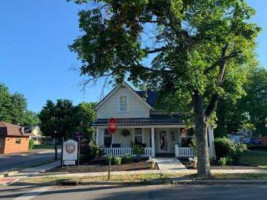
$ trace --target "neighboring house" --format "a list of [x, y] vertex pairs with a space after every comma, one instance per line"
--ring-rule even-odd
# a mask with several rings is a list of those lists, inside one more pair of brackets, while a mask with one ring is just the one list
[[0, 122], [0, 154], [19, 153], [24, 152], [28, 152], [29, 148], [29, 136], [24, 133], [24, 131], [23, 127], [16, 125], [4, 122]]
[[[189, 146], [190, 140], [192, 140], [193, 136], [188, 134], [186, 130], [187, 127], [185, 123], [180, 120], [178, 114], [169, 115], [162, 111], [154, 109], [158, 97], [157, 93], [150, 91], [136, 91], [127, 84], [125, 83], [122, 85], [118, 85], [101, 101], [96, 106], [97, 119], [92, 123], [92, 127], [96, 127], [96, 144], [106, 147], [105, 148], [106, 153], [116, 155], [123, 155], [127, 153], [133, 154], [131, 146], [131, 141], [132, 141], [145, 147], [145, 155], [154, 157], [158, 155], [166, 154], [173, 155], [177, 157], [191, 157], [195, 154]], [[111, 118], [116, 118], [118, 127], [116, 133], [112, 136], [108, 133], [107, 128], [108, 120]], [[210, 155], [214, 156], [213, 129], [209, 128]], [[110, 149], [111, 143], [113, 148]]]
[[41, 145], [42, 143], [42, 139], [43, 141], [45, 137], [44, 137], [42, 132], [41, 131], [39, 126], [26, 126], [28, 127], [24, 127], [24, 131], [26, 134], [30, 134], [30, 139], [33, 139], [34, 143], [34, 145]]

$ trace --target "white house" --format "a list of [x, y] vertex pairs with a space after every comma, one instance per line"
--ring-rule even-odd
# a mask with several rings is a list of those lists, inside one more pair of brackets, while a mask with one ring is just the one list
[[[169, 115], [164, 112], [154, 108], [158, 95], [152, 91], [136, 91], [127, 84], [125, 83], [122, 85], [118, 85], [104, 98], [96, 106], [97, 119], [91, 125], [96, 128], [96, 144], [106, 147], [105, 148], [106, 153], [116, 155], [123, 155], [127, 153], [133, 154], [131, 146], [131, 141], [141, 144], [145, 147], [145, 155], [154, 157], [164, 154], [172, 155], [178, 157], [190, 157], [194, 156], [194, 153], [188, 144], [193, 137], [186, 132], [186, 124], [180, 121], [178, 114]], [[116, 133], [112, 136], [108, 133], [107, 128], [108, 120], [111, 118], [116, 118], [118, 127]], [[214, 156], [213, 133], [213, 129], [209, 127], [209, 143], [211, 156]]]

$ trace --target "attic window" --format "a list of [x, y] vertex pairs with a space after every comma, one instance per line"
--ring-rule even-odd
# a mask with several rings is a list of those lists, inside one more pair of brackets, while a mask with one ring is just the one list
[[128, 100], [127, 96], [120, 96], [119, 99], [119, 111], [123, 112], [127, 112], [128, 106]]

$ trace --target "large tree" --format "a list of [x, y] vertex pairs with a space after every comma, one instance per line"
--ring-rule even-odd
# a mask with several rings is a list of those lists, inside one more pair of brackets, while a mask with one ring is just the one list
[[41, 127], [40, 127], [42, 131], [45, 136], [50, 136], [54, 138], [61, 138], [63, 137], [68, 138], [72, 138], [74, 134], [74, 131], [76, 126], [76, 122], [74, 119], [75, 108], [70, 100], [61, 100], [61, 99], [54, 103], [49, 100], [47, 102], [39, 114], [39, 116], [41, 123]]
[[82, 102], [76, 106], [75, 114], [74, 117], [77, 122], [78, 126], [77, 125], [76, 131], [77, 131], [85, 135], [86, 135], [91, 141], [94, 135], [94, 130], [91, 126], [91, 124], [96, 118], [96, 113], [94, 109], [94, 108], [96, 105], [96, 103], [90, 103]]
[[260, 29], [248, 21], [256, 12], [242, 0], [105, 0], [75, 0], [76, 3], [89, 3], [87, 7], [79, 13], [80, 19], [80, 27], [83, 35], [76, 39], [70, 47], [72, 51], [76, 52], [82, 63], [80, 67], [81, 74], [91, 76], [88, 81], [97, 79], [101, 77], [112, 77], [117, 82], [121, 83], [126, 77], [137, 86], [143, 84], [160, 90], [162, 99], [167, 98], [177, 102], [177, 108], [193, 108], [198, 160], [198, 175], [210, 176], [210, 167], [207, 140], [207, 126], [210, 124], [220, 96], [228, 96], [234, 99], [243, 94], [242, 86], [246, 79], [247, 69], [255, 64], [254, 57], [255, 39]]
[[266, 136], [267, 134], [267, 70], [264, 68], [258, 68], [252, 73], [250, 78], [248, 84], [245, 85], [245, 89], [247, 93], [247, 94], [244, 98], [245, 106], [246, 110], [249, 114], [250, 119], [250, 123], [254, 125], [255, 131], [255, 135], [261, 135]]
[[242, 98], [235, 101], [232, 101], [226, 97], [219, 100], [217, 112], [217, 127], [215, 130], [215, 134], [217, 137], [224, 136], [231, 133], [237, 132], [244, 128], [248, 128], [252, 129], [255, 135], [267, 135], [267, 79], [267, 70], [264, 68], [258, 67], [249, 74], [248, 82], [244, 85], [244, 89], [246, 93]]
[[31, 112], [31, 111], [27, 110], [27, 102], [23, 95], [18, 93], [11, 94], [8, 89], [7, 87], [0, 83], [0, 121], [3, 121], [15, 124], [26, 125], [37, 125], [39, 122], [38, 117]]

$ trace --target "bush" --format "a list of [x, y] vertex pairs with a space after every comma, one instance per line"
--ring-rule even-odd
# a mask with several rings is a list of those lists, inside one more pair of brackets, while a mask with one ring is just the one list
[[227, 158], [225, 157], [221, 157], [218, 162], [220, 164], [218, 165], [225, 166], [227, 163]]
[[109, 162], [111, 158], [111, 163], [112, 165], [113, 158], [114, 157], [110, 154], [106, 156], [106, 164], [109, 165]]
[[228, 138], [224, 137], [222, 138], [216, 138], [214, 143], [215, 145], [215, 149], [217, 158], [219, 161], [221, 157], [225, 157], [232, 153], [234, 151], [235, 147], [234, 143]]
[[[219, 164], [224, 164], [224, 159], [226, 159], [225, 162], [225, 164], [229, 165], [234, 164], [238, 164], [241, 156], [246, 150], [247, 152], [247, 145], [243, 144], [234, 144], [229, 138], [223, 137], [225, 138], [217, 138], [215, 141], [215, 147], [217, 159], [219, 160]], [[220, 159], [223, 158], [222, 160]]]
[[29, 150], [32, 150], [34, 146], [34, 141], [35, 140], [31, 139], [29, 141]]
[[130, 164], [132, 162], [131, 155], [129, 154], [125, 154], [122, 158], [122, 164]]
[[121, 163], [121, 157], [113, 157], [112, 160], [112, 164], [115, 165], [120, 165]]
[[234, 164], [238, 164], [240, 160], [242, 154], [247, 151], [247, 145], [245, 144], [235, 144], [235, 148], [233, 152], [232, 152], [230, 156], [231, 156], [232, 159]]
[[133, 155], [134, 153], [137, 157], [137, 160], [141, 160], [141, 156], [143, 155], [145, 151], [145, 147], [144, 147], [141, 145], [135, 144], [132, 140], [131, 145], [133, 151]]
[[103, 156], [104, 154], [104, 149], [92, 143], [89, 143], [88, 148], [83, 152], [85, 153], [81, 154], [80, 161], [85, 163], [89, 163], [91, 161], [99, 158]]

